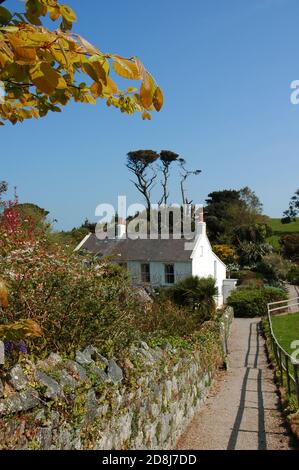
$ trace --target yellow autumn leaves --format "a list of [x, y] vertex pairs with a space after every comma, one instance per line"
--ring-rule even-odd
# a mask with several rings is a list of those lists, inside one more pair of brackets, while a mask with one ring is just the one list
[[[49, 95], [54, 92], [58, 85], [60, 77], [61, 78], [58, 72], [57, 72], [51, 67], [49, 63], [45, 62], [40, 62], [35, 66], [30, 69], [30, 77], [33, 83], [39, 91]], [[66, 83], [64, 82], [61, 87], [66, 86]]]
[[[41, 337], [43, 334], [41, 327], [34, 320], [30, 319], [20, 320], [20, 321], [8, 324], [0, 324], [0, 340], [17, 340], [29, 338], [34, 338]], [[8, 297], [8, 290], [4, 281], [0, 279], [0, 308], [5, 309], [9, 306]], [[3, 319], [0, 319], [1, 323]]]
[[140, 89], [140, 100], [144, 108], [149, 110], [153, 110], [160, 111], [163, 105], [163, 95], [161, 90], [156, 84], [154, 80], [150, 74], [145, 69], [143, 65], [138, 58], [135, 57], [130, 60], [115, 55], [112, 56], [113, 60], [113, 67], [116, 72], [119, 75], [125, 78], [135, 80], [141, 80], [142, 82]]
[[0, 307], [5, 308], [9, 307], [8, 306], [8, 290], [4, 282], [0, 278]]
[[23, 340], [29, 338], [37, 338], [42, 336], [43, 334], [42, 330], [38, 324], [34, 321], [30, 319], [22, 320], [11, 324], [0, 325], [0, 340], [13, 341]]
[[[15, 123], [27, 118], [44, 116], [50, 111], [58, 111], [71, 100], [95, 104], [98, 98], [106, 99], [107, 105], [116, 107], [129, 115], [139, 111], [144, 119], [151, 119], [150, 111], [160, 111], [163, 105], [163, 95], [153, 78], [137, 57], [125, 58], [118, 55], [104, 54], [98, 49], [79, 35], [70, 32], [71, 25], [76, 19], [76, 15], [68, 6], [59, 4], [57, 0], [26, 0], [26, 15], [14, 17], [5, 9], [0, 9], [0, 79], [5, 85], [6, 97], [5, 102], [0, 105], [0, 118]], [[142, 82], [139, 91], [133, 86], [121, 91], [111, 76], [111, 70], [124, 79]], [[60, 27], [52, 32], [41, 25], [40, 17], [48, 14], [53, 21], [62, 20]], [[79, 84], [77, 78], [83, 79]]]

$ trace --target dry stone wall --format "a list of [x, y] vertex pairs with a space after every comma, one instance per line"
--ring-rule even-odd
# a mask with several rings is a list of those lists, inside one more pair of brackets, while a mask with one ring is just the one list
[[[26, 359], [5, 372], [2, 368], [0, 383], [0, 449], [7, 449], [143, 449], [166, 449], [173, 448], [177, 439], [195, 413], [204, 401], [216, 370], [223, 362], [223, 328], [211, 324], [206, 327], [192, 346], [184, 343], [175, 345], [168, 344], [152, 347], [143, 342], [133, 346], [124, 355], [119, 364], [115, 360], [104, 358], [94, 346], [89, 346], [83, 351], [78, 351], [72, 361], [53, 352], [47, 359], [34, 363]], [[224, 316], [222, 324], [228, 324], [228, 316]]]

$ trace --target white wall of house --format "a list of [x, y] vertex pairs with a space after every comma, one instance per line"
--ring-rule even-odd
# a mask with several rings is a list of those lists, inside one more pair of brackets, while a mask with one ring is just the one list
[[[154, 287], [171, 285], [189, 276], [207, 277], [212, 276], [215, 280], [218, 291], [218, 295], [215, 300], [218, 306], [222, 306], [230, 292], [235, 288], [236, 280], [226, 280], [226, 265], [217, 257], [213, 251], [206, 233], [206, 223], [204, 222], [203, 211], [202, 209], [196, 224], [197, 233], [194, 243], [186, 241], [186, 250], [189, 250], [188, 255], [185, 259], [191, 261], [181, 262], [177, 262], [149, 261], [148, 263], [139, 261], [131, 261], [120, 264], [125, 264], [132, 277], [133, 282], [140, 285], [143, 282], [141, 268], [143, 264], [149, 264], [150, 268], [150, 278], [149, 283]], [[174, 283], [167, 283], [165, 273], [165, 264], [170, 264], [174, 266]], [[124, 238], [126, 231], [126, 226], [124, 221], [118, 225], [118, 238]], [[76, 249], [78, 251], [88, 239], [92, 235], [90, 234], [83, 239]], [[176, 259], [176, 253], [173, 251], [173, 258]]]
[[[150, 270], [151, 286], [167, 286], [165, 279], [165, 264], [174, 264], [175, 282], [177, 282], [186, 277], [192, 275], [192, 263], [190, 259], [190, 262], [176, 262], [172, 263], [154, 262], [149, 262]], [[144, 264], [144, 262], [135, 261], [131, 261], [127, 263], [128, 270], [131, 274], [132, 278], [135, 283], [141, 283], [141, 264]]]
[[[226, 265], [214, 254], [206, 233], [206, 224], [201, 221], [198, 225], [197, 240], [192, 252], [190, 250], [190, 262], [175, 262], [171, 263], [155, 262], [149, 262], [150, 268], [150, 284], [153, 286], [167, 286], [165, 278], [165, 264], [174, 264], [175, 283], [191, 275], [201, 277], [213, 277], [216, 282], [216, 286], [218, 290], [218, 294], [215, 299], [218, 307], [223, 305], [223, 285], [226, 278]], [[137, 284], [142, 283], [141, 266], [145, 262], [135, 261], [131, 261], [127, 263], [127, 267], [132, 276], [133, 282]]]
[[223, 283], [226, 278], [226, 265], [214, 254], [206, 233], [206, 224], [203, 222], [198, 224], [198, 238], [191, 256], [192, 260], [192, 275], [200, 277], [208, 277], [210, 276], [214, 278], [216, 282], [216, 286], [218, 290], [218, 295], [216, 299], [217, 305], [222, 307], [223, 303]]

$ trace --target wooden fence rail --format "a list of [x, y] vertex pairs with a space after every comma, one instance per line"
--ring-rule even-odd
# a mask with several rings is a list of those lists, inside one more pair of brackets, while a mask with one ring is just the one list
[[[268, 316], [272, 348], [276, 363], [280, 372], [280, 380], [281, 386], [286, 386], [289, 395], [294, 393], [297, 397], [298, 408], [299, 406], [299, 362], [291, 355], [287, 353], [278, 341], [273, 330], [272, 315], [281, 313], [294, 312], [295, 309], [299, 310], [299, 297], [288, 300], [273, 302], [268, 304]], [[286, 377], [286, 384], [285, 381], [284, 374]]]

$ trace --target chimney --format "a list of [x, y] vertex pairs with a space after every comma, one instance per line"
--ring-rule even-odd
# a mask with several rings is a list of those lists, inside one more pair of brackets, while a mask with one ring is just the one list
[[204, 221], [204, 210], [203, 206], [200, 206], [195, 212], [195, 219], [196, 235], [197, 237], [201, 235], [206, 235], [206, 224]]
[[124, 218], [120, 218], [118, 219], [117, 228], [117, 233], [116, 237], [117, 239], [121, 239], [126, 238], [126, 221]]

